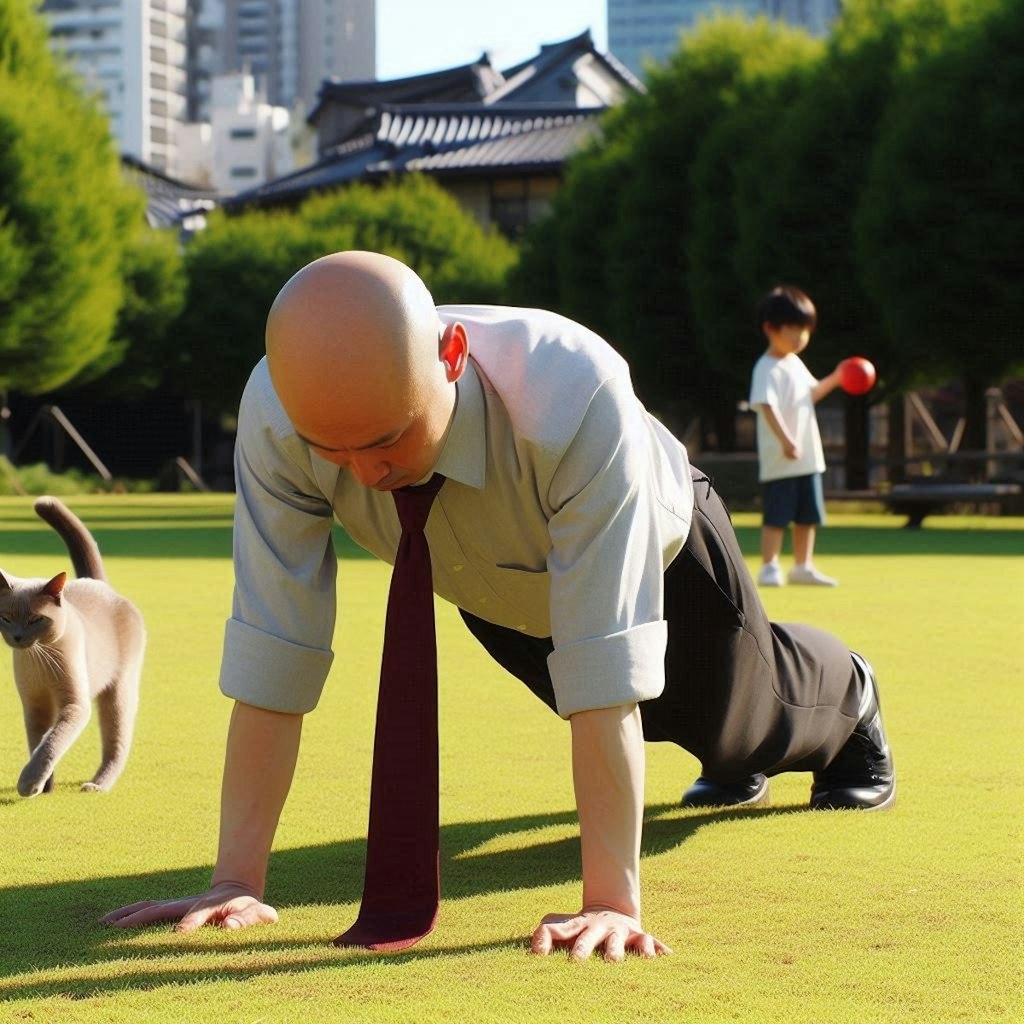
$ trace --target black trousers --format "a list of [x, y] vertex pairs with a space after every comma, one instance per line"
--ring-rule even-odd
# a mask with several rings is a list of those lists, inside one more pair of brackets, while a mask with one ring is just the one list
[[[674, 742], [701, 760], [703, 774], [722, 782], [736, 781], [753, 774], [819, 770], [831, 762], [856, 726], [862, 684], [847, 647], [832, 635], [807, 625], [771, 623], [742, 557], [727, 509], [704, 474], [694, 468], [695, 508], [690, 532], [684, 547], [665, 574], [664, 616], [668, 624], [665, 689], [660, 697], [640, 704], [645, 739]], [[469, 628], [494, 659], [554, 710], [555, 698], [546, 662], [554, 646], [550, 638], [535, 638], [461, 612]]]

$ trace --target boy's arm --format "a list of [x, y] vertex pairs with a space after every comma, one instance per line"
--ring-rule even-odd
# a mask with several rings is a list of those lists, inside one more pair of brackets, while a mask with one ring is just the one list
[[753, 406], [764, 419], [773, 433], [778, 439], [781, 445], [784, 456], [788, 459], [794, 460], [799, 457], [799, 449], [796, 443], [790, 435], [774, 408], [770, 405], [765, 403], [758, 403]]
[[637, 704], [580, 712], [571, 716], [574, 785], [580, 824], [583, 870], [583, 907], [577, 914], [547, 914], [532, 937], [532, 952], [545, 956], [554, 948], [570, 948], [573, 959], [585, 959], [596, 949], [603, 949], [604, 960], [621, 961], [628, 950], [649, 958], [672, 951], [641, 927], [640, 918], [639, 858], [642, 823], [645, 756], [640, 713]]
[[818, 381], [811, 391], [812, 400], [816, 404], [838, 387], [840, 386], [840, 373], [838, 365], [832, 373]]

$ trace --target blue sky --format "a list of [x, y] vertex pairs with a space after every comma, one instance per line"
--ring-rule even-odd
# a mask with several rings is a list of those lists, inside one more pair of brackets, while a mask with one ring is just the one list
[[537, 53], [541, 44], [559, 41], [590, 28], [598, 48], [603, 51], [607, 49], [606, 0], [377, 0], [377, 79], [390, 79], [470, 63], [488, 49], [495, 65], [501, 69]]

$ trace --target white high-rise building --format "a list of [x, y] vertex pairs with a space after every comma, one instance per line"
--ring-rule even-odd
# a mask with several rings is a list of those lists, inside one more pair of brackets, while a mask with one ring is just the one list
[[251, 74], [236, 73], [213, 78], [210, 99], [210, 121], [185, 125], [182, 132], [182, 173], [187, 180], [209, 186], [224, 194], [231, 194], [253, 188], [292, 169], [292, 155], [289, 136], [289, 111], [270, 105]]
[[195, 36], [200, 44], [193, 47], [191, 116], [195, 120], [209, 119], [209, 78], [238, 72], [251, 73], [270, 104], [305, 113], [314, 107], [323, 79], [364, 80], [375, 77], [376, 19], [376, 0], [191, 0]]
[[40, 10], [49, 20], [51, 47], [66, 54], [89, 90], [98, 94], [110, 118], [111, 129], [121, 151], [173, 176], [177, 171], [176, 148], [177, 131], [186, 118], [186, 21], [188, 0], [43, 0]]
[[816, 34], [826, 34], [831, 22], [839, 12], [840, 0], [608, 0], [607, 14], [609, 50], [637, 75], [642, 75], [646, 61], [662, 63], [679, 47], [680, 33], [695, 27], [699, 18], [713, 15], [717, 11], [741, 13], [750, 17], [765, 15], [799, 25]]

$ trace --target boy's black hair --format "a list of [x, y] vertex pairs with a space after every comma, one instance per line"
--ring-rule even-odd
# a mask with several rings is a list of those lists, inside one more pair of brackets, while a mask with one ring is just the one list
[[765, 323], [778, 327], [793, 325], [810, 328], [813, 332], [817, 321], [816, 309], [810, 298], [798, 288], [789, 285], [776, 287], [763, 298], [758, 307], [757, 327], [759, 332]]

